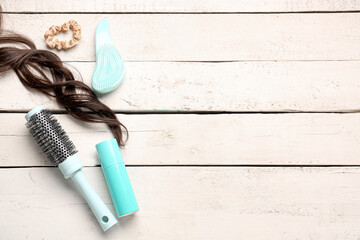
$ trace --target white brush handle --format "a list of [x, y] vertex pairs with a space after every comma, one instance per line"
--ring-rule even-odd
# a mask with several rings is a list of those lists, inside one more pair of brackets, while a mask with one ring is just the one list
[[66, 179], [71, 178], [78, 188], [94, 214], [99, 223], [104, 231], [108, 230], [110, 227], [117, 223], [116, 219], [96, 192], [89, 183], [81, 169], [83, 165], [77, 157], [73, 155], [59, 165], [59, 167], [63, 174]]
[[84, 174], [81, 170], [78, 170], [71, 178], [78, 188], [82, 194], [82, 195], [88, 204], [92, 211], [96, 217], [103, 230], [105, 231], [115, 224], [116, 224], [117, 221], [105, 204], [92, 187], [87, 180]]

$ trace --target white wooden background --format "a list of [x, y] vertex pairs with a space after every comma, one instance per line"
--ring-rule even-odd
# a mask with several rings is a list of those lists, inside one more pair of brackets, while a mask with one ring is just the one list
[[191, 239], [360, 239], [360, 24], [360, 0], [321, 0], [314, 1], [292, 0], [195, 0], [172, 1], [168, 0], [81, 1], [63, 0], [2, 0], [5, 28], [19, 31], [34, 40], [39, 48], [46, 48], [42, 35], [51, 24], [59, 25], [71, 19], [77, 20], [83, 28], [83, 38], [78, 46], [68, 51], [58, 52], [61, 58], [79, 70], [85, 82], [89, 84], [95, 64], [94, 33], [97, 24], [104, 18], [109, 19], [112, 38], [126, 62], [127, 71], [125, 80], [119, 89], [101, 99], [118, 112], [118, 118], [127, 125], [130, 131], [130, 138], [123, 154], [141, 211], [135, 215], [121, 219], [119, 224], [104, 234], [74, 186], [64, 180], [58, 169], [51, 167], [26, 131], [24, 116], [28, 110], [40, 104], [52, 109], [78, 148], [80, 157], [86, 166], [84, 170], [90, 181], [110, 208], [114, 211], [96, 155], [95, 144], [112, 136], [104, 125], [85, 124], [69, 117], [49, 98], [24, 90], [14, 73], [0, 74], [0, 239]]

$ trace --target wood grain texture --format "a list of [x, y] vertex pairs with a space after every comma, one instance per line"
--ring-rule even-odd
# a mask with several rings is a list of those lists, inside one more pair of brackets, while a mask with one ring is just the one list
[[229, 0], [225, 1], [221, 0], [211, 0], [213, 1], [198, 0], [194, 1], [190, 0], [175, 1], [161, 0], [149, 0], [145, 1], [137, 0], [122, 0], [124, 1], [110, 0], [105, 1], [97, 0], [91, 1], [91, 5], [88, 0], [79, 0], [75, 1], [67, 0], [60, 1], [50, 0], [36, 0], [31, 2], [24, 0], [3, 0], [2, 3], [5, 11], [12, 12], [102, 12], [288, 12], [311, 11], [353, 11], [360, 10], [360, 3], [357, 1], [341, 0], [337, 1], [325, 0], [308, 1], [298, 0]]
[[[126, 77], [119, 89], [100, 99], [117, 111], [218, 111], [241, 112], [278, 112], [311, 111], [341, 112], [358, 111], [360, 107], [360, 84], [358, 78], [360, 74], [360, 61], [315, 61], [313, 62], [252, 62], [210, 63], [148, 62], [126, 62]], [[60, 109], [54, 101], [40, 94], [30, 92], [23, 87], [14, 73], [10, 72], [0, 75], [0, 92], [11, 92], [11, 94], [0, 94], [0, 110], [24, 111], [32, 109], [35, 105], [45, 105], [51, 109]], [[83, 76], [84, 82], [90, 85], [95, 63], [71, 63]]]
[[[194, 115], [188, 114], [162, 115], [118, 115], [119, 119], [129, 128], [130, 138], [126, 146], [122, 151], [126, 164], [131, 165], [359, 165], [360, 145], [360, 114], [244, 114]], [[25, 127], [24, 114], [0, 114], [0, 140], [1, 144], [0, 159], [1, 166], [47, 166], [51, 164], [41, 153]], [[95, 144], [112, 137], [107, 127], [101, 124], [86, 124], [74, 120], [66, 115], [56, 115], [59, 121], [79, 150], [79, 156], [86, 166], [99, 165], [95, 148]]]
[[360, 60], [360, 13], [344, 14], [335, 14], [236, 14], [79, 14], [74, 15], [64, 14], [4, 14], [5, 28], [18, 31], [32, 38], [40, 48], [47, 48], [42, 34], [52, 25], [59, 25], [73, 18], [82, 26], [82, 39], [78, 46], [66, 51], [53, 50], [60, 55], [63, 60], [70, 61], [95, 61], [94, 35], [96, 26], [102, 19], [107, 18], [110, 22], [110, 28], [112, 39], [123, 58], [128, 61], [226, 61], [269, 60]]
[[[37, 239], [140, 239], [164, 239], [169, 240], [212, 239], [280, 239], [351, 240], [360, 238], [358, 223], [360, 219], [360, 168], [345, 165], [359, 166], [360, 146], [360, 81], [360, 1], [348, 0], [331, 1], [327, 0], [230, 0], [194, 1], [140, 0], [106, 1], [2, 0], [1, 4], [8, 13], [4, 15], [5, 29], [15, 30], [32, 38], [40, 49], [46, 49], [43, 34], [52, 25], [59, 25], [71, 19], [77, 20], [83, 28], [83, 38], [78, 46], [68, 51], [52, 51], [76, 67], [82, 74], [88, 85], [95, 65], [94, 35], [97, 24], [104, 18], [109, 19], [112, 38], [117, 48], [126, 61], [126, 79], [119, 89], [101, 99], [116, 111], [134, 114], [118, 114], [119, 119], [130, 129], [130, 139], [122, 152], [128, 171], [140, 208], [136, 215], [120, 219], [120, 223], [107, 233], [102, 233], [89, 208], [71, 182], [64, 180], [59, 170], [50, 166], [24, 127], [24, 113], [9, 113], [29, 110], [37, 105], [45, 105], [54, 111], [60, 109], [52, 99], [24, 90], [14, 73], [1, 74], [0, 79], [0, 240]], [[112, 211], [112, 203], [96, 155], [95, 144], [112, 137], [107, 127], [101, 124], [84, 124], [64, 114], [56, 114], [59, 120], [79, 150], [79, 157], [86, 166], [84, 171], [90, 182]], [[166, 114], [167, 111], [183, 111], [189, 114]], [[215, 112], [244, 112], [229, 114], [215, 114]], [[204, 111], [209, 114], [194, 114], [194, 111]], [[292, 113], [301, 111], [322, 113]], [[162, 114], [138, 114], [144, 112]]]
[[[205, 239], [291, 239], [295, 236], [299, 239], [357, 239], [360, 235], [360, 230], [356, 226], [360, 219], [360, 170], [356, 168], [163, 168], [127, 168], [141, 210], [133, 216], [120, 219], [120, 223], [104, 234], [82, 198], [71, 183], [64, 180], [59, 170], [55, 168], [0, 169], [0, 182], [11, 182], [11, 184], [3, 184], [0, 190], [0, 208], [2, 212], [0, 219], [0, 237], [7, 240], [30, 239], [120, 239]], [[100, 168], [85, 168], [84, 172], [99, 194], [113, 211], [102, 173]]]

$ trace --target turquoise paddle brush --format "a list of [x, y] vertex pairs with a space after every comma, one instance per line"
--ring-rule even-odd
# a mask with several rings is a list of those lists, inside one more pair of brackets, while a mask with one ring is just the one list
[[110, 37], [109, 26], [109, 21], [105, 19], [98, 24], [96, 31], [95, 39], [96, 49], [96, 67], [92, 77], [92, 87], [95, 92], [99, 94], [105, 94], [110, 92], [116, 89], [121, 83], [124, 77], [125, 73], [125, 65], [123, 60], [121, 56], [113, 44]]

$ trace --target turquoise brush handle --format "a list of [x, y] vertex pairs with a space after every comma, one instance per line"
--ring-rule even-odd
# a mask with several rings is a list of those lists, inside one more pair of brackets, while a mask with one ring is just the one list
[[116, 219], [108, 208], [89, 183], [81, 169], [83, 165], [77, 157], [73, 155], [59, 165], [61, 171], [66, 179], [71, 178], [78, 188], [94, 214], [99, 223], [104, 231], [108, 230], [110, 227], [117, 223]]

